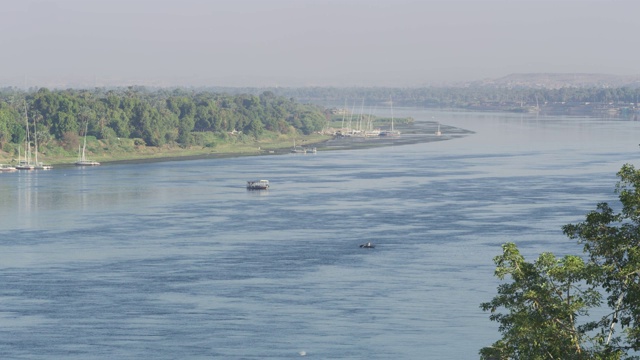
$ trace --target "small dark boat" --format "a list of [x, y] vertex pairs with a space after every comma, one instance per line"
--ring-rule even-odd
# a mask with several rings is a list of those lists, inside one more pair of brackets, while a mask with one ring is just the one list
[[247, 181], [247, 189], [250, 190], [268, 190], [269, 186], [269, 181], [267, 180], [258, 180], [254, 181]]
[[366, 242], [368, 243], [360, 244], [359, 247], [364, 248], [375, 248], [375, 245], [370, 242]]

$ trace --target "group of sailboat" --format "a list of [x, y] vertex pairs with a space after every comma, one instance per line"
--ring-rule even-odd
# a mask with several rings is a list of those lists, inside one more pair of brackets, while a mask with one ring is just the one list
[[[30, 134], [28, 117], [26, 103], [25, 104], [25, 114], [26, 132], [24, 158], [22, 156], [20, 146], [18, 149], [18, 163], [12, 168], [16, 170], [47, 170], [52, 169], [52, 166], [38, 161], [38, 148], [36, 126], [34, 119], [34, 133], [33, 137], [34, 149], [34, 160], [32, 160], [31, 145], [31, 134]], [[86, 140], [88, 128], [88, 121], [85, 125], [84, 139], [82, 147], [79, 146], [78, 160], [74, 164], [78, 166], [96, 166], [101, 164], [94, 160], [87, 159], [85, 155], [86, 151]], [[6, 171], [10, 171], [8, 167], [7, 167]], [[1, 171], [5, 171], [4, 167]]]
[[355, 112], [355, 102], [352, 109], [351, 114], [345, 125], [345, 116], [348, 112], [346, 105], [346, 100], [344, 109], [342, 112], [342, 124], [340, 129], [335, 133], [341, 137], [354, 137], [371, 138], [391, 136], [400, 136], [400, 131], [394, 129], [393, 101], [390, 97], [391, 121], [390, 130], [373, 129], [373, 122], [371, 112], [371, 108], [368, 117], [364, 111], [364, 100], [363, 98], [360, 114], [354, 126], [352, 127], [352, 117]]
[[21, 158], [20, 149], [19, 150], [18, 163], [15, 167], [15, 169], [20, 170], [47, 170], [52, 169], [52, 166], [43, 163], [38, 161], [38, 152], [37, 131], [37, 127], [34, 119], [34, 150], [35, 160], [32, 160], [29, 126], [26, 103], [25, 104], [25, 109], [24, 107], [26, 128], [25, 151], [24, 159]]
[[355, 102], [349, 118], [345, 128], [345, 116], [348, 112], [346, 109], [346, 101], [343, 113], [341, 129], [336, 133], [342, 137], [377, 137], [380, 133], [380, 129], [373, 129], [372, 109], [369, 109], [369, 113], [367, 116], [364, 111], [364, 99], [363, 99], [359, 116], [354, 125], [352, 125], [352, 118], [355, 111]]

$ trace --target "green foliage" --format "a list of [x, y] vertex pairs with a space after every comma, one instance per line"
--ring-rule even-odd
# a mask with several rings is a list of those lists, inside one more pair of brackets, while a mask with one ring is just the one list
[[[296, 119], [294, 127], [306, 135], [322, 129], [325, 121], [323, 109], [316, 106], [299, 104], [290, 99], [280, 98], [269, 92], [260, 96], [245, 94], [234, 95], [209, 92], [194, 92], [178, 89], [171, 91], [166, 90], [148, 91], [143, 88], [131, 87], [117, 90], [50, 90], [43, 88], [31, 93], [3, 92], [0, 101], [0, 146], [8, 142], [16, 144], [23, 142], [26, 134], [24, 111], [25, 102], [28, 109], [29, 129], [33, 132], [33, 121], [37, 122], [39, 139], [53, 138], [62, 144], [71, 132], [83, 137], [86, 127], [88, 135], [101, 139], [116, 138], [139, 138], [148, 146], [158, 146], [175, 143], [187, 147], [201, 142], [193, 136], [194, 132], [207, 132], [219, 134], [230, 132], [241, 132], [258, 139], [266, 131], [290, 132], [291, 120]], [[216, 141], [207, 141], [208, 147]]]
[[0, 102], [0, 149], [5, 144], [12, 141], [21, 143], [24, 139], [25, 134], [24, 125], [19, 123], [20, 115], [16, 110], [7, 104]]
[[[589, 350], [583, 346], [589, 326], [577, 326], [577, 315], [586, 314], [589, 308], [598, 304], [600, 297], [598, 292], [584, 280], [591, 275], [581, 257], [567, 256], [558, 260], [553, 254], [544, 253], [533, 263], [526, 262], [514, 243], [508, 243], [503, 246], [503, 254], [493, 259], [497, 266], [495, 275], [503, 281], [508, 275], [513, 282], [501, 284], [498, 288], [498, 295], [492, 301], [481, 304], [481, 309], [491, 312], [490, 319], [499, 323], [503, 338], [489, 347], [481, 350], [482, 359], [587, 359]], [[508, 313], [497, 312], [500, 308], [509, 309]]]
[[[620, 179], [615, 188], [623, 208], [618, 214], [606, 203], [597, 204], [597, 210], [588, 213], [584, 222], [565, 225], [562, 230], [570, 239], [576, 239], [583, 245], [586, 261], [580, 256], [568, 255], [558, 260], [552, 253], [544, 253], [533, 263], [527, 262], [513, 243], [503, 244], [503, 254], [495, 258], [496, 267], [495, 276], [504, 282], [498, 286], [498, 295], [489, 302], [482, 303], [480, 308], [491, 313], [490, 320], [498, 322], [502, 338], [489, 347], [483, 348], [480, 353], [482, 359], [638, 359], [633, 353], [640, 350], [640, 192], [640, 171], [627, 164], [617, 173]], [[589, 318], [589, 310], [603, 306], [603, 295], [611, 312], [600, 318], [595, 319]]]
[[[589, 213], [584, 222], [566, 225], [563, 230], [566, 235], [582, 244], [592, 263], [599, 267], [600, 273], [598, 280], [607, 294], [607, 305], [612, 309], [612, 313], [602, 320], [603, 332], [608, 344], [624, 350], [628, 348], [640, 352], [640, 192], [640, 170], [636, 170], [632, 165], [625, 164], [617, 174], [620, 179], [616, 188], [623, 209], [617, 213], [606, 203], [599, 203], [596, 210]], [[616, 325], [619, 324], [620, 331], [616, 332]]]

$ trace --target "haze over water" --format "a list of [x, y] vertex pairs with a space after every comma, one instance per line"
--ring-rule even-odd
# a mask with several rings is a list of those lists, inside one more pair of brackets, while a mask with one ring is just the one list
[[[419, 122], [440, 122], [444, 138], [457, 129], [472, 130], [472, 134], [445, 141], [355, 150], [321, 151], [317, 153], [102, 166], [94, 168], [57, 168], [51, 171], [0, 174], [0, 357], [20, 359], [193, 358], [276, 359], [300, 357], [300, 352], [321, 359], [478, 359], [478, 350], [498, 339], [497, 328], [479, 308], [481, 302], [490, 300], [497, 288], [492, 258], [500, 253], [502, 242], [515, 241], [529, 261], [543, 251], [580, 254], [581, 248], [561, 234], [561, 225], [579, 221], [602, 200], [616, 206], [615, 174], [625, 162], [634, 164], [638, 155], [638, 123], [622, 119], [539, 117], [532, 115], [440, 112], [418, 109], [397, 109], [396, 116], [412, 116]], [[246, 180], [270, 179], [271, 189], [267, 192], [245, 190]], [[357, 245], [371, 240], [377, 248], [364, 250]]]

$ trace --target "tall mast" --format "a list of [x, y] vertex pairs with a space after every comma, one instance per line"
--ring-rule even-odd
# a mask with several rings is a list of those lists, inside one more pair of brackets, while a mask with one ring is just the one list
[[86, 143], [86, 139], [88, 128], [88, 119], [85, 127], [84, 140], [82, 151], [82, 161], [86, 160], [85, 159], [85, 153]]
[[391, 117], [391, 130], [393, 133], [394, 129], [394, 119], [393, 106], [393, 102], [391, 97], [390, 95], [390, 99]]
[[31, 154], [30, 137], [28, 120], [27, 109], [26, 99], [25, 98], [24, 106], [25, 122], [26, 126], [26, 130], [25, 151], [25, 159], [26, 163], [30, 165], [31, 163]]
[[37, 133], [37, 129], [36, 118], [34, 115], [34, 135], [35, 153], [35, 165], [38, 166], [38, 152]]

